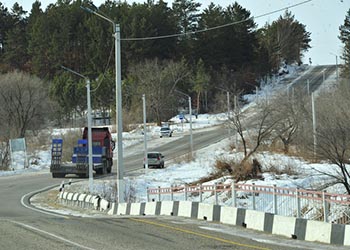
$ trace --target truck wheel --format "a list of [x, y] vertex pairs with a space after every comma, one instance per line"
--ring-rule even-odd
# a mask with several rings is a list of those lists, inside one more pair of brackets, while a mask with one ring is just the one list
[[112, 166], [113, 164], [111, 160], [108, 160], [107, 173], [110, 174], [112, 169]]

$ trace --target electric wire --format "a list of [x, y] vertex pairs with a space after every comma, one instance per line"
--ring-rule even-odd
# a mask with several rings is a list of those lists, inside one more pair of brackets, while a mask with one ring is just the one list
[[104, 70], [104, 74], [103, 72], [102, 77], [101, 79], [98, 79], [98, 84], [94, 89], [90, 91], [91, 93], [96, 92], [101, 85], [103, 81], [105, 78], [106, 73], [109, 67], [111, 59], [113, 52], [114, 46], [114, 42], [113, 44], [110, 51], [108, 60]]
[[285, 7], [269, 12], [259, 15], [247, 18], [242, 20], [213, 27], [207, 28], [201, 30], [182, 33], [158, 36], [147, 37], [131, 38], [125, 38], [119, 39], [122, 41], [136, 41], [153, 40], [169, 38], [177, 37], [195, 34], [223, 28], [230, 26], [239, 24], [247, 21], [256, 19], [276, 13], [296, 7], [310, 2], [314, 0], [307, 0], [302, 2]]

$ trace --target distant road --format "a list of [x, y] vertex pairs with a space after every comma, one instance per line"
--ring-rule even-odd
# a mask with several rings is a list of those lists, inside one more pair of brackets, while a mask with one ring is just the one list
[[336, 70], [336, 66], [334, 65], [323, 65], [321, 66], [316, 66], [314, 67], [299, 78], [292, 86], [296, 89], [304, 91], [305, 91], [306, 94], [308, 90], [307, 87], [307, 83], [309, 80], [309, 89], [310, 93], [316, 91], [320, 86], [323, 82], [323, 75], [325, 78], [325, 80], [333, 74]]
[[[163, 145], [163, 143], [159, 146], [147, 148], [148, 152], [153, 151], [158, 151], [162, 152], [165, 156], [165, 160], [173, 159], [180, 156], [188, 154], [190, 151], [190, 140], [188, 132], [183, 136], [178, 137], [175, 132], [174, 137], [168, 138], [158, 138], [154, 140], [167, 140], [170, 142]], [[227, 129], [224, 128], [223, 125], [218, 125], [211, 129], [203, 129], [193, 130], [193, 147], [194, 151], [202, 148], [212, 144], [221, 140], [227, 137], [228, 133]], [[136, 148], [126, 149], [124, 150], [131, 150], [135, 151], [135, 153], [124, 158], [124, 168], [126, 173], [134, 170], [143, 169], [143, 163], [144, 153], [143, 144]], [[114, 164], [112, 172], [115, 173], [116, 171], [116, 161]]]

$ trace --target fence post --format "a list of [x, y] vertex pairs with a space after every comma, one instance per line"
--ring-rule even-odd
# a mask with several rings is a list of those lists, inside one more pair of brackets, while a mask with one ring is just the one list
[[186, 200], [187, 202], [187, 184], [185, 184], [184, 187], [185, 202]]
[[237, 203], [236, 198], [237, 197], [235, 188], [235, 184], [234, 179], [231, 184], [231, 195], [233, 202], [233, 206], [236, 207], [237, 207]]
[[174, 197], [173, 189], [173, 185], [171, 185], [171, 201], [175, 200], [173, 199]]
[[253, 208], [251, 209], [256, 210], [256, 206], [255, 195], [255, 183], [252, 183], [252, 188], [253, 192], [251, 193], [253, 193], [252, 198], [253, 204]]
[[202, 197], [203, 199], [202, 194], [202, 184], [199, 184], [200, 190], [199, 192], [200, 196], [200, 202], [204, 201], [203, 200]]
[[149, 188], [148, 186], [147, 188], [147, 202], [149, 202], [150, 201]]
[[276, 184], [274, 184], [273, 187], [273, 206], [274, 214], [278, 215], [276, 214], [278, 214], [277, 205], [277, 199], [276, 188]]
[[300, 218], [301, 216], [301, 207], [299, 193], [299, 188], [296, 188], [296, 195], [297, 211], [297, 218]]
[[158, 186], [158, 201], [161, 201], [161, 193], [160, 188], [162, 187]]
[[323, 191], [322, 194], [323, 208], [324, 218], [324, 222], [328, 222], [327, 215], [328, 217], [328, 210], [326, 196], [326, 191]]
[[215, 200], [215, 205], [218, 205], [218, 200], [217, 189], [217, 185], [215, 182], [214, 186]]

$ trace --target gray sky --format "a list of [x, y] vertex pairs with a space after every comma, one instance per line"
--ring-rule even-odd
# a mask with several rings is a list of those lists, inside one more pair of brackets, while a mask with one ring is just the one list
[[[339, 26], [343, 24], [347, 12], [350, 8], [350, 0], [312, 0], [312, 1], [289, 10], [295, 15], [295, 19], [301, 23], [306, 25], [306, 30], [311, 33], [311, 44], [312, 48], [305, 55], [304, 62], [308, 63], [308, 58], [312, 59], [313, 65], [334, 64], [338, 54], [338, 63], [342, 62], [339, 57], [342, 53], [342, 45], [338, 39], [339, 31]], [[273, 11], [305, 1], [306, 0], [235, 0], [243, 7], [251, 11], [251, 15], [256, 16]], [[263, 26], [266, 22], [270, 23], [278, 18], [284, 11], [279, 12], [279, 13], [260, 18], [255, 20], [259, 27]], [[195, 0], [202, 3], [202, 8], [207, 7], [212, 1], [224, 7], [235, 2], [234, 0], [219, 0], [215, 1], [205, 0]], [[25, 10], [29, 11], [34, 0], [18, 0], [17, 1]], [[1, 2], [10, 10], [16, 0], [2, 0]], [[54, 0], [41, 0], [42, 6], [44, 9], [48, 4], [57, 2]], [[94, 3], [98, 7], [104, 0], [95, 0]], [[129, 0], [126, 2], [137, 2], [141, 3], [145, 0]], [[170, 4], [171, 0], [164, 0]]]

